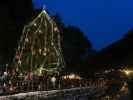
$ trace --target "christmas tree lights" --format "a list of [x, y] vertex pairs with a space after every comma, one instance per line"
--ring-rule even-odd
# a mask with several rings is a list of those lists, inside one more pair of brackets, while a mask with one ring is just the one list
[[22, 37], [21, 35], [20, 41], [18, 45], [14, 59], [15, 60], [13, 60], [16, 72], [17, 72], [22, 75], [26, 75], [30, 72], [31, 73], [39, 76], [43, 74], [43, 72], [47, 72], [49, 74], [59, 73], [64, 67], [64, 60], [62, 54], [60, 42], [61, 42], [60, 35], [60, 33], [56, 24], [48, 15], [44, 9], [34, 20], [24, 27]]

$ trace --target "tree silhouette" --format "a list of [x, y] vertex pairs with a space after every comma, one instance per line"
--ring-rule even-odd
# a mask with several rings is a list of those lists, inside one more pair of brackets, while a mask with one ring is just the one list
[[133, 41], [133, 28], [131, 29], [130, 29], [124, 37], [129, 40], [130, 39], [131, 40], [132, 39]]
[[85, 55], [89, 54], [88, 51], [89, 53], [92, 49], [92, 47], [91, 43], [84, 34], [78, 27], [69, 25], [70, 26], [66, 26], [63, 22], [59, 15], [57, 13], [54, 17], [55, 20], [62, 34], [61, 33], [62, 39], [62, 47], [65, 60], [66, 64], [66, 70], [70, 71], [79, 72], [84, 71], [83, 68], [84, 70], [83, 66], [85, 65], [83, 61], [84, 59], [85, 61]]
[[16, 51], [13, 49], [17, 47], [17, 40], [19, 40], [19, 38], [22, 32], [23, 27], [25, 23], [29, 22], [29, 21], [33, 15], [34, 13], [32, 6], [32, 0], [2, 0], [0, 3], [0, 11], [1, 13], [0, 18], [0, 23], [1, 21], [0, 26], [0, 52], [1, 60], [0, 62], [3, 63], [9, 62], [9, 58], [11, 58], [12, 57], [14, 52]]

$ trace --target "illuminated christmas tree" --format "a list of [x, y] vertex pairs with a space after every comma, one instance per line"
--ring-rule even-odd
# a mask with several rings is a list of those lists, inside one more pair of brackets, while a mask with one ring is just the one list
[[39, 75], [39, 76], [43, 74], [43, 72], [47, 72], [49, 74], [59, 73], [64, 67], [64, 60], [62, 55], [60, 39], [60, 33], [55, 22], [51, 19], [45, 11], [44, 9], [34, 20], [24, 27], [22, 37], [21, 35], [20, 41], [18, 45], [14, 59], [15, 72], [18, 72], [20, 76], [21, 75], [27, 75], [28, 72], [32, 72], [32, 74]]

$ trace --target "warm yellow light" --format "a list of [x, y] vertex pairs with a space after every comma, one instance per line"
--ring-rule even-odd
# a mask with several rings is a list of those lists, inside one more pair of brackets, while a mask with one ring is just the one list
[[42, 76], [44, 69], [43, 67], [39, 67], [35, 72], [36, 75], [41, 76]]
[[67, 76], [62, 77], [65, 79], [67, 79]]
[[67, 78], [72, 80], [75, 79], [81, 79], [81, 77], [77, 75], [73, 74], [71, 74], [69, 75], [63, 76], [63, 79], [67, 79]]
[[74, 79], [76, 77], [74, 76], [76, 75], [73, 74], [69, 75], [69, 77], [70, 79]]
[[124, 70], [124, 73], [127, 75], [129, 75], [133, 73], [133, 70]]
[[125, 69], [125, 74], [128, 75], [130, 74], [130, 71], [126, 70]]

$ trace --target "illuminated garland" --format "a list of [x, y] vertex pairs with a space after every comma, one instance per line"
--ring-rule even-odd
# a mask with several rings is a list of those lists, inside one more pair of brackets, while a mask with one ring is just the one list
[[38, 72], [39, 76], [43, 71], [45, 71], [49, 73], [57, 73], [61, 71], [64, 67], [64, 60], [62, 55], [60, 41], [61, 43], [60, 34], [56, 24], [48, 15], [45, 11], [44, 9], [34, 20], [24, 27], [22, 37], [21, 35], [20, 41], [18, 45], [18, 49], [16, 50], [16, 54], [14, 58], [14, 63], [15, 67], [19, 73], [21, 73], [25, 74], [29, 72], [34, 72], [32, 73], [37, 74]]

